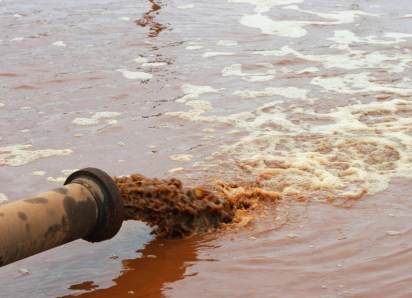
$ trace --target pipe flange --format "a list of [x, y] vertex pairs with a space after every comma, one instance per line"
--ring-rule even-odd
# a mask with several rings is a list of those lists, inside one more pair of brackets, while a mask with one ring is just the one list
[[[72, 173], [65, 181], [64, 185], [72, 183], [78, 183], [88, 188], [95, 198], [98, 209], [98, 216], [96, 226], [92, 233], [82, 238], [85, 240], [91, 242], [98, 242], [110, 239], [116, 235], [122, 226], [124, 215], [124, 208], [121, 194], [114, 181], [110, 176], [101, 170], [96, 168], [88, 167]], [[93, 180], [98, 186], [104, 197], [97, 196], [95, 191], [91, 190], [87, 183], [81, 181], [82, 177]]]

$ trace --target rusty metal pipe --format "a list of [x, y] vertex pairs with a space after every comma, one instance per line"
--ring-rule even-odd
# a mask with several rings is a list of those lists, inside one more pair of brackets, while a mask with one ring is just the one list
[[123, 220], [123, 205], [120, 193], [112, 178], [101, 170], [93, 168], [86, 168], [75, 172], [69, 176], [63, 186], [40, 194], [5, 205], [0, 207], [0, 267], [55, 247], [81, 238], [90, 242], [100, 242], [114, 237], [121, 227]]

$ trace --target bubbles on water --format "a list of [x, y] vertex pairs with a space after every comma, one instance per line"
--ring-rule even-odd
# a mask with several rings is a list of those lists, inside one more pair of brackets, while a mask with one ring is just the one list
[[18, 269], [18, 272], [22, 274], [23, 275], [28, 275], [30, 273], [28, 269]]
[[168, 172], [171, 173], [175, 173], [183, 171], [185, 169], [182, 167], [177, 167], [179, 168], [174, 168], [169, 170]]
[[27, 145], [17, 145], [4, 147], [0, 147], [0, 165], [7, 165], [15, 167], [22, 166], [26, 164], [34, 161], [41, 158], [46, 158], [54, 156], [64, 156], [73, 153], [73, 151], [69, 149], [58, 150], [48, 149], [38, 150], [32, 151], [26, 150], [32, 148], [32, 145]]
[[55, 182], [59, 183], [64, 182], [66, 181], [66, 177], [59, 177], [55, 178], [53, 177], [49, 177], [48, 176], [47, 181], [51, 182]]
[[144, 63], [148, 62], [148, 59], [143, 57], [139, 57], [133, 60], [133, 61], [137, 63]]
[[217, 46], [229, 47], [238, 45], [238, 42], [233, 40], [221, 40], [217, 42], [214, 44]]
[[109, 125], [114, 125], [118, 123], [118, 121], [114, 119], [110, 120], [106, 120], [106, 123]]
[[145, 63], [144, 64], [143, 62], [142, 67], [159, 67], [167, 65], [167, 63], [163, 62], [147, 62]]
[[82, 126], [89, 126], [96, 125], [100, 122], [96, 119], [88, 118], [75, 118], [72, 122], [73, 125]]
[[235, 55], [235, 53], [227, 52], [207, 52], [203, 54], [202, 53], [202, 57], [207, 58], [218, 56], [231, 56]]
[[215, 89], [210, 86], [197, 86], [188, 84], [184, 84], [181, 88], [181, 92], [185, 95], [184, 96], [176, 100], [176, 102], [183, 103], [184, 103], [189, 100], [196, 100], [203, 94], [214, 94], [224, 89]]
[[188, 154], [182, 154], [178, 155], [175, 155], [169, 156], [170, 159], [174, 161], [188, 161], [192, 159], [193, 157], [192, 155]]
[[387, 231], [387, 234], [390, 236], [397, 236], [401, 234], [401, 232], [397, 231]]
[[191, 51], [196, 50], [198, 50], [204, 48], [204, 46], [187, 46], [186, 49], [187, 50]]
[[44, 171], [36, 171], [32, 173], [32, 175], [39, 176], [43, 176], [47, 173]]
[[[97, 112], [90, 118], [75, 118], [72, 122], [73, 125], [80, 126], [90, 126], [97, 125], [99, 124], [99, 120], [109, 118], [114, 118], [121, 115], [120, 113], [116, 112]], [[117, 120], [112, 119], [110, 120], [106, 120], [107, 125], [112, 125], [117, 124]], [[79, 135], [74, 135], [77, 137], [82, 136], [78, 134]], [[90, 112], [91, 115], [94, 112]]]
[[65, 169], [61, 171], [62, 174], [67, 177], [68, 176], [75, 172], [79, 170], [80, 169]]
[[58, 47], [66, 47], [66, 45], [67, 44], [63, 43], [63, 41], [57, 41], [55, 42], [51, 45]]
[[187, 4], [189, 5], [179, 6], [178, 5], [177, 9], [184, 10], [186, 10], [191, 9], [195, 7], [193, 4]]
[[148, 80], [153, 78], [153, 75], [149, 73], [141, 72], [135, 72], [129, 71], [125, 69], [118, 69], [117, 71], [122, 73], [124, 77], [128, 79], [143, 80]]
[[0, 193], [0, 204], [1, 204], [5, 203], [9, 201], [7, 197], [4, 193]]

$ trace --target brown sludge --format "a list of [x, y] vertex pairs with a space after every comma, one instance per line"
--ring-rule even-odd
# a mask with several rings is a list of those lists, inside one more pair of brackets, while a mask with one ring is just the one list
[[[169, 180], [149, 179], [139, 174], [134, 174], [129, 177], [112, 177], [121, 192], [125, 209], [125, 220], [140, 220], [146, 222], [152, 227], [157, 227], [153, 232], [160, 237], [166, 237], [187, 236], [195, 233], [213, 231], [232, 221], [238, 222], [241, 212], [236, 212], [256, 205], [259, 199], [265, 199], [265, 195], [261, 190], [253, 189], [247, 190], [236, 185], [228, 186], [220, 183], [217, 193], [201, 188], [183, 188], [181, 180], [173, 178]], [[274, 199], [279, 198], [276, 193]]]
[[165, 237], [185, 236], [197, 232], [204, 232], [218, 228], [224, 223], [230, 222], [235, 213], [233, 206], [225, 199], [220, 197], [209, 191], [200, 188], [188, 189], [183, 188], [180, 180], [173, 178], [169, 180], [148, 179], [139, 174], [134, 174], [129, 177], [113, 177], [120, 191], [124, 202], [125, 210], [125, 220], [141, 220], [147, 223], [151, 226], [157, 226], [156, 232], [158, 236]]

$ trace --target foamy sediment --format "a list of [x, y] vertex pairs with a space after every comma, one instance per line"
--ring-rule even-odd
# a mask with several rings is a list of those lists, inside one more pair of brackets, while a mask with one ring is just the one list
[[[307, 195], [317, 202], [328, 202], [332, 198], [356, 198], [365, 193], [373, 194], [386, 189], [390, 180], [396, 177], [412, 177], [412, 165], [411, 150], [406, 148], [412, 148], [412, 119], [404, 116], [412, 112], [412, 104], [409, 100], [396, 99], [379, 102], [362, 103], [358, 100], [351, 105], [331, 109], [329, 113], [317, 114], [311, 109], [296, 108], [292, 110], [288, 110], [276, 104], [282, 102], [278, 97], [306, 100], [309, 91], [295, 87], [281, 88], [267, 88], [262, 91], [235, 91], [234, 94], [246, 99], [261, 96], [267, 97], [269, 101], [251, 112], [245, 112], [223, 116], [215, 116], [205, 117], [204, 113], [213, 109], [212, 102], [204, 100], [191, 100], [185, 104], [193, 108], [187, 112], [171, 112], [167, 114], [186, 121], [211, 123], [220, 122], [249, 131], [249, 136], [231, 145], [220, 146], [221, 152], [231, 159], [210, 164], [214, 157], [204, 159], [210, 163], [195, 161], [192, 166], [205, 169], [236, 161], [240, 167], [251, 175], [262, 179], [262, 187], [274, 190], [285, 195]], [[406, 96], [410, 95], [409, 80], [405, 78], [398, 88], [381, 86], [370, 81], [367, 72], [333, 78], [337, 83], [319, 83], [330, 78], [316, 77], [311, 81], [329, 92], [345, 94], [355, 94], [363, 92], [378, 93], [384, 90]], [[307, 115], [308, 118], [317, 119], [319, 123], [312, 123], [293, 119], [300, 115]], [[231, 74], [242, 74], [240, 66], [231, 67]], [[308, 69], [315, 72], [319, 69]]]

